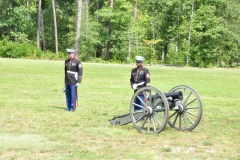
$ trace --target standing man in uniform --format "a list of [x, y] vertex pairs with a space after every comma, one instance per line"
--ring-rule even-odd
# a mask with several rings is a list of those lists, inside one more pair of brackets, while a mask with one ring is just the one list
[[[136, 61], [136, 68], [132, 69], [130, 81], [130, 86], [131, 84], [132, 89], [134, 89], [134, 93], [140, 88], [146, 86], [150, 86], [150, 74], [148, 69], [143, 66], [143, 62], [145, 59], [145, 58], [141, 56], [137, 56], [135, 57]], [[136, 98], [135, 101], [135, 103], [140, 105], [144, 107], [144, 105], [140, 100]], [[145, 103], [144, 96], [140, 94], [139, 96]], [[141, 108], [137, 106], [135, 106], [135, 110], [140, 110]]]
[[73, 112], [76, 110], [77, 92], [77, 87], [81, 84], [82, 80], [82, 75], [83, 71], [81, 62], [77, 59], [76, 59], [74, 54], [75, 50], [73, 49], [66, 49], [68, 54], [68, 58], [69, 59], [65, 60], [65, 83], [66, 101], [67, 109], [65, 110]]

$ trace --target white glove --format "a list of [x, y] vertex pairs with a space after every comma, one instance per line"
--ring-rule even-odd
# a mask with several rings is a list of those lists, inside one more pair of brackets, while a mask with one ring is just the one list
[[80, 83], [76, 83], [76, 87], [80, 85]]
[[135, 84], [132, 85], [132, 86], [135, 91], [137, 89], [137, 85]]

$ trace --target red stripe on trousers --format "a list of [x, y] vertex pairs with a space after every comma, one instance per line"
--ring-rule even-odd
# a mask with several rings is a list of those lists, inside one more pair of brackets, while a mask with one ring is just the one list
[[74, 110], [76, 110], [76, 106], [77, 96], [77, 86], [75, 90], [74, 101]]

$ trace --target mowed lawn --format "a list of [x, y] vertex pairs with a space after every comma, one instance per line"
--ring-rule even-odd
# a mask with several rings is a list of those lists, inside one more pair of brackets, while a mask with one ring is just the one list
[[169, 90], [178, 85], [186, 85], [192, 87], [199, 95], [202, 101], [203, 107], [203, 114], [202, 119], [198, 126], [192, 131], [179, 131], [172, 128], [168, 125], [160, 134], [154, 135], [147, 135], [139, 133], [134, 127], [132, 123], [122, 126], [112, 126], [109, 122], [114, 116], [128, 113], [130, 102], [133, 92], [129, 84], [131, 70], [135, 65], [102, 64], [94, 63], [83, 63], [83, 81], [81, 85], [78, 89], [79, 95], [79, 99], [76, 112], [65, 112], [65, 95], [61, 92], [64, 85], [64, 61], [33, 60], [15, 59], [4, 59], [0, 58], [0, 160], [25, 159], [56, 159], [60, 160], [95, 159], [137, 160], [184, 159], [240, 159], [240, 69], [223, 69], [219, 68], [205, 69], [185, 67], [181, 68], [175, 67], [153, 66], [147, 66], [151, 74], [151, 85], [157, 88], [162, 92], [167, 93]]

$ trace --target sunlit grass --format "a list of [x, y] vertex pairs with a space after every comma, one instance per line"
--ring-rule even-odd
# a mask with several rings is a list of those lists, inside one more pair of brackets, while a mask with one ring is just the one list
[[157, 135], [145, 135], [138, 133], [131, 123], [124, 126], [113, 126], [108, 122], [116, 115], [120, 115], [129, 112], [129, 108], [130, 102], [133, 92], [129, 84], [130, 72], [134, 65], [123, 65], [103, 64], [83, 63], [84, 71], [83, 82], [79, 89], [79, 98], [77, 110], [75, 113], [65, 112], [65, 95], [61, 92], [64, 85], [63, 69], [65, 61], [22, 60], [16, 59], [0, 59], [0, 109], [1, 113], [0, 118], [0, 159], [138, 159], [187, 159], [222, 159], [240, 159], [240, 142], [239, 138], [240, 132], [240, 103], [239, 99], [240, 95], [240, 69], [210, 69], [184, 68], [153, 66], [147, 66], [151, 74], [151, 85], [165, 93], [177, 85], [187, 85], [193, 88], [199, 94], [203, 104], [203, 116], [201, 122], [192, 132], [180, 131], [171, 128], [167, 125], [164, 131]]

